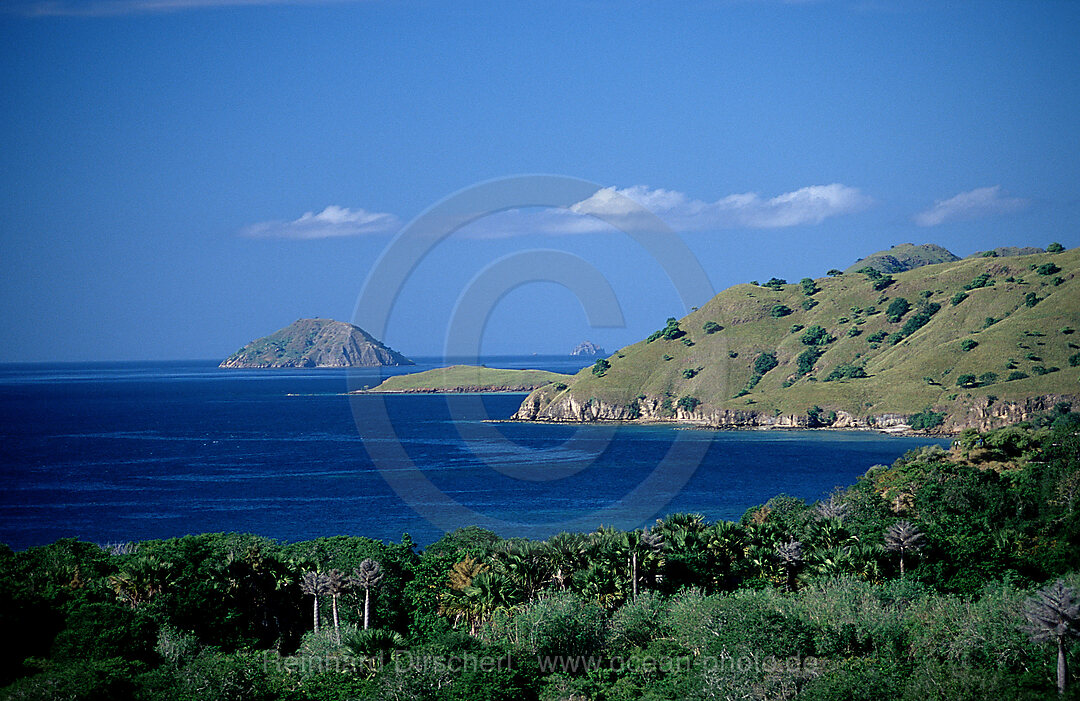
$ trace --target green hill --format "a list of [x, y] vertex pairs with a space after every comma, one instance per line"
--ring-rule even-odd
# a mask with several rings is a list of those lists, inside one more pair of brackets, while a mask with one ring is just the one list
[[542, 386], [568, 382], [572, 376], [547, 371], [530, 369], [502, 369], [465, 365], [454, 365], [448, 367], [390, 377], [374, 388], [358, 392], [415, 393], [505, 392], [528, 392]]
[[414, 365], [411, 360], [389, 348], [360, 328], [351, 324], [328, 319], [313, 318], [299, 320], [272, 334], [250, 342], [219, 364], [223, 368], [347, 367], [370, 367], [394, 365]]
[[942, 247], [934, 244], [927, 244], [917, 245], [909, 243], [895, 245], [887, 250], [877, 252], [859, 260], [847, 269], [844, 273], [852, 273], [866, 267], [872, 267], [883, 273], [896, 273], [914, 269], [922, 266], [959, 260], [959, 257]]
[[955, 431], [968, 426], [986, 428], [1019, 420], [1080, 395], [1080, 277], [1080, 248], [1059, 253], [949, 261], [889, 275], [850, 273], [814, 280], [812, 285], [738, 285], [723, 291], [698, 310], [641, 341], [578, 373], [564, 390], [549, 385], [530, 394], [515, 415], [515, 419], [566, 421], [615, 420], [685, 420], [713, 426], [907, 426], [914, 414], [916, 427], [943, 421], [940, 430]]

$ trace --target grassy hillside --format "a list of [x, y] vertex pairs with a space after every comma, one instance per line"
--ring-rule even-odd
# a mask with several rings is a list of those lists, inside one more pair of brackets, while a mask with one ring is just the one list
[[366, 392], [450, 392], [483, 391], [526, 392], [545, 385], [568, 382], [572, 376], [546, 371], [529, 369], [525, 370], [492, 368], [464, 365], [453, 366], [391, 377]]
[[542, 389], [527, 400], [518, 418], [590, 419], [581, 407], [591, 407], [591, 418], [688, 418], [713, 423], [747, 423], [748, 413], [760, 424], [767, 417], [805, 417], [809, 407], [819, 406], [825, 414], [842, 411], [841, 424], [890, 414], [909, 415], [931, 408], [952, 418], [996, 414], [1011, 421], [1023, 418], [1023, 403], [1034, 397], [1080, 394], [1080, 332], [1080, 249], [1058, 253], [951, 261], [885, 276], [851, 272], [815, 280], [811, 284], [740, 285], [727, 289], [683, 319], [665, 335], [624, 348], [607, 359], [611, 367], [582, 370], [566, 390]]

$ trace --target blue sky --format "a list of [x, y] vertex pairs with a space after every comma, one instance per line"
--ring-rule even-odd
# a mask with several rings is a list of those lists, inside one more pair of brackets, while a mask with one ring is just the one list
[[[716, 289], [753, 279], [812, 277], [899, 242], [936, 242], [961, 255], [999, 245], [1080, 245], [1080, 41], [1080, 3], [828, 1], [478, 3], [218, 0], [7, 0], [0, 9], [0, 293], [4, 298], [0, 361], [217, 358], [304, 315], [351, 319], [364, 280], [397, 230], [438, 201], [482, 181], [531, 172], [583, 178], [636, 199], [669, 223], [701, 263]], [[584, 216], [606, 206], [602, 190], [572, 217], [541, 211], [512, 212], [479, 221], [433, 249], [402, 289], [384, 340], [407, 355], [440, 355], [454, 301], [487, 264], [515, 252], [554, 248], [582, 257], [608, 279], [625, 313], [625, 328], [591, 329], [575, 296], [551, 281], [515, 288], [491, 312], [482, 348], [487, 353], [561, 353], [587, 337], [611, 349], [637, 340], [685, 310], [671, 282], [641, 247]]]

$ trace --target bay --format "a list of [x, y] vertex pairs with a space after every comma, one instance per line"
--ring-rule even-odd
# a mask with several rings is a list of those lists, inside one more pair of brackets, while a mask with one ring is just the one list
[[[689, 431], [673, 425], [631, 426], [529, 424], [505, 421], [522, 400], [522, 394], [451, 397], [432, 395], [346, 396], [348, 388], [378, 382], [384, 375], [418, 371], [446, 364], [443, 359], [422, 359], [417, 367], [374, 370], [220, 370], [214, 361], [1, 365], [0, 374], [0, 541], [18, 550], [69, 536], [103, 544], [222, 531], [248, 532], [288, 541], [343, 534], [398, 541], [406, 531], [421, 545], [435, 541], [445, 529], [481, 523], [506, 536], [544, 537], [567, 527], [590, 529], [602, 525], [632, 529], [673, 511], [698, 511], [710, 519], [737, 519], [746, 509], [782, 492], [812, 501], [851, 483], [873, 464], [888, 464], [911, 448], [931, 444], [948, 446], [949, 440], [890, 436], [864, 431]], [[524, 356], [481, 359], [491, 367], [538, 368], [571, 373], [590, 363], [582, 358]]]

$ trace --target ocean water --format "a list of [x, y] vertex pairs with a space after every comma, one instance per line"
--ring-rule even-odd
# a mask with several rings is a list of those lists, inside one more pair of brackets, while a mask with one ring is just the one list
[[[543, 537], [562, 530], [590, 530], [601, 524], [625, 528], [641, 526], [666, 513], [692, 510], [712, 519], [736, 519], [747, 509], [781, 492], [812, 500], [853, 481], [873, 464], [888, 464], [913, 447], [949, 441], [852, 431], [713, 431], [664, 426], [548, 425], [507, 422], [523, 395], [346, 395], [348, 388], [377, 383], [381, 376], [435, 367], [435, 360], [414, 367], [380, 370], [219, 370], [213, 362], [0, 365], [0, 541], [19, 549], [70, 536], [102, 544], [232, 530], [292, 541], [344, 533], [397, 541], [406, 531], [420, 544], [433, 542], [447, 529], [477, 523], [507, 536]], [[569, 358], [518, 357], [483, 359], [491, 367], [531, 367], [574, 373], [588, 362]]]

